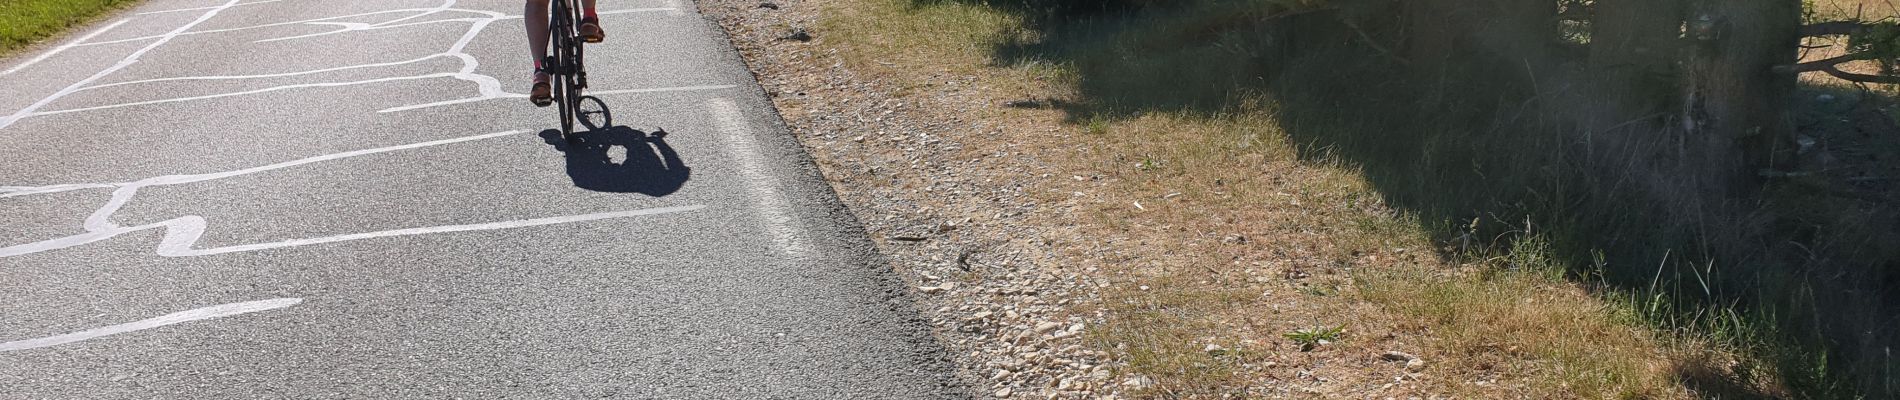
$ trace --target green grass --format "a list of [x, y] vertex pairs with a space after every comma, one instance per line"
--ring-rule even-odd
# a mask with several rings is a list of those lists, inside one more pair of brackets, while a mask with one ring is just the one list
[[0, 0], [0, 55], [4, 55], [58, 34], [89, 21], [107, 11], [134, 3], [138, 0]]
[[1344, 324], [1331, 327], [1324, 327], [1316, 326], [1300, 329], [1284, 334], [1285, 338], [1290, 339], [1304, 351], [1309, 351], [1318, 346], [1339, 340], [1345, 329]]

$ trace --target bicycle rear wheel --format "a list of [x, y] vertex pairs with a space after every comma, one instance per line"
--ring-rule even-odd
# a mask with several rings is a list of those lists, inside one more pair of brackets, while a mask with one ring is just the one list
[[553, 53], [552, 78], [551, 83], [554, 99], [558, 104], [558, 110], [563, 137], [571, 139], [574, 132], [573, 128], [577, 106], [575, 88], [572, 82], [572, 76], [578, 67], [574, 56], [575, 26], [572, 8], [568, 0], [557, 0], [552, 3], [550, 13], [550, 46]]

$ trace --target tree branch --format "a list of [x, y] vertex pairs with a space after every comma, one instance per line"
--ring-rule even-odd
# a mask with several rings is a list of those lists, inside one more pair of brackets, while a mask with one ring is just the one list
[[1834, 21], [1829, 22], [1806, 25], [1800, 28], [1800, 35], [1803, 37], [1809, 37], [1839, 35], [1851, 35], [1867, 28], [1866, 24], [1855, 21]]
[[1833, 69], [1840, 64], [1856, 61], [1869, 60], [1877, 58], [1874, 54], [1866, 53], [1855, 53], [1826, 59], [1807, 62], [1784, 66], [1777, 66], [1773, 68], [1776, 73], [1789, 74], [1795, 74], [1809, 72], [1825, 71], [1829, 69]]
[[1842, 71], [1832, 65], [1821, 71], [1840, 79], [1860, 83], [1896, 84], [1900, 84], [1900, 76], [1875, 75], [1852, 73]]

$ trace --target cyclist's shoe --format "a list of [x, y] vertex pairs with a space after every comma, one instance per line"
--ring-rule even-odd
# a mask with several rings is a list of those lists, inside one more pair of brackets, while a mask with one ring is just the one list
[[534, 81], [529, 98], [532, 103], [538, 107], [545, 107], [550, 106], [553, 102], [550, 83], [550, 76], [542, 72], [536, 72], [534, 76]]
[[605, 33], [599, 24], [598, 18], [584, 18], [580, 20], [579, 31], [579, 36], [584, 42], [591, 43], [599, 43], [604, 41]]

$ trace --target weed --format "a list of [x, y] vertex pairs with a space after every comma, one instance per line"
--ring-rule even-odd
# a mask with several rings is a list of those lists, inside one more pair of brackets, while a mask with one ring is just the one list
[[1311, 351], [1316, 347], [1336, 342], [1345, 331], [1345, 324], [1329, 327], [1316, 326], [1298, 329], [1282, 335], [1286, 338], [1291, 340], [1304, 351]]

